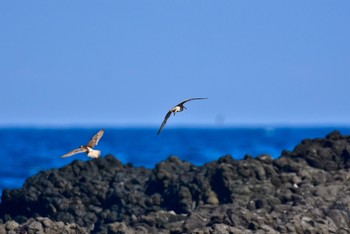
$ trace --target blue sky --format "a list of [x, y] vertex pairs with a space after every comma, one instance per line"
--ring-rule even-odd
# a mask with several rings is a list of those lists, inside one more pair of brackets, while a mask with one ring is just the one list
[[66, 1], [14, 1], [0, 2], [0, 99], [0, 126], [16, 125], [115, 125], [119, 126], [140, 125], [159, 126], [167, 111], [178, 102], [191, 97], [208, 97], [208, 100], [189, 102], [186, 111], [169, 120], [173, 126], [184, 124], [227, 125], [256, 124], [261, 125], [298, 124], [350, 124], [350, 107], [348, 103], [350, 99], [350, 1], [345, 0], [331, 1], [233, 1], [88, 1], [84, 0]]

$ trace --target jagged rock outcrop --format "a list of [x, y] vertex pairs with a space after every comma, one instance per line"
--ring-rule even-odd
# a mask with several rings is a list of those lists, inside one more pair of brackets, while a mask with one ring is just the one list
[[17, 228], [28, 227], [28, 221], [44, 228], [42, 220], [55, 224], [70, 223], [75, 227], [77, 232], [110, 233], [289, 233], [350, 233], [350, 138], [335, 131], [322, 139], [304, 140], [292, 152], [283, 151], [281, 157], [274, 160], [270, 155], [262, 155], [256, 158], [248, 156], [241, 160], [235, 160], [232, 156], [228, 155], [202, 166], [197, 166], [173, 156], [160, 163], [152, 170], [141, 167], [134, 167], [130, 164], [124, 165], [112, 155], [85, 162], [77, 161], [63, 168], [44, 171], [28, 179], [21, 189], [4, 190], [0, 207], [0, 217], [3, 223], [0, 230], [14, 230], [13, 225]]

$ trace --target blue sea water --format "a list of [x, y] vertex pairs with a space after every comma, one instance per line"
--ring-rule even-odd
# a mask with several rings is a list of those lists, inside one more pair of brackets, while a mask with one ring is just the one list
[[[253, 157], [263, 154], [268, 154], [276, 158], [280, 156], [282, 150], [291, 150], [304, 139], [323, 137], [334, 130], [340, 130], [342, 134], [350, 135], [350, 128], [346, 127], [298, 128], [283, 127], [275, 128], [167, 128], [158, 136], [156, 135], [157, 129], [153, 128], [107, 128], [103, 137], [96, 148], [102, 150], [102, 156], [112, 154], [118, 158], [124, 163], [130, 162], [136, 166], [143, 166], [149, 168], [153, 168], [155, 164], [167, 158], [171, 155], [175, 155], [184, 160], [200, 165], [215, 160], [224, 155], [231, 154], [234, 158], [239, 159], [250, 153]], [[60, 159], [60, 156], [82, 145], [86, 144], [99, 129], [91, 128], [0, 128], [0, 156], [2, 164], [0, 171], [0, 192], [5, 188], [18, 188], [22, 186], [26, 178], [35, 174], [42, 170], [61, 167], [70, 163], [74, 160], [92, 160], [84, 154], [78, 154], [69, 158]]]

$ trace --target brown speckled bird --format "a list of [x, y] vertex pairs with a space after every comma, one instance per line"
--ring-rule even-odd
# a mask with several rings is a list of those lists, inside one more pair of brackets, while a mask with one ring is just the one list
[[104, 133], [104, 129], [101, 129], [98, 133], [94, 135], [87, 145], [81, 146], [77, 149], [73, 150], [66, 154], [60, 157], [63, 158], [64, 158], [72, 156], [76, 154], [85, 152], [86, 153], [88, 157], [97, 158], [101, 155], [101, 151], [99, 150], [94, 150], [93, 148], [96, 146], [103, 135]]

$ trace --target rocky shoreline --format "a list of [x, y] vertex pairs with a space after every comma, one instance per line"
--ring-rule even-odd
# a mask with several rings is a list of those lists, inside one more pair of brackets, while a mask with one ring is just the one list
[[235, 160], [230, 154], [201, 166], [197, 166], [173, 156], [158, 164], [153, 170], [122, 163], [112, 155], [91, 160], [86, 162], [76, 161], [65, 167], [41, 172], [27, 179], [22, 189], [4, 190], [0, 207], [0, 233], [151, 233], [262, 233], [350, 233], [350, 136], [343, 136], [337, 130], [321, 139], [304, 140], [291, 151], [283, 151], [280, 158], [274, 160], [270, 155], [264, 155], [254, 158], [248, 155], [242, 160]]

